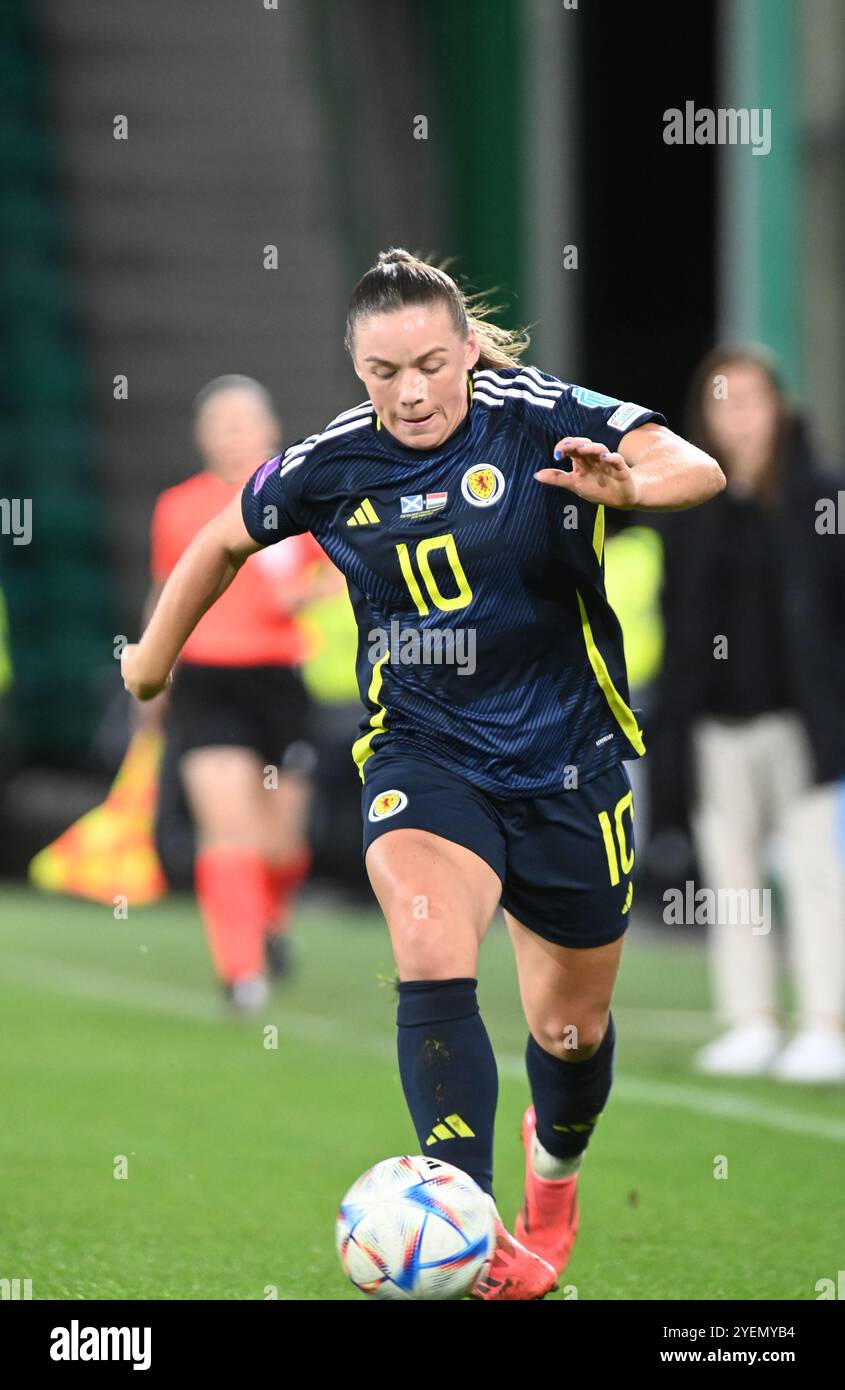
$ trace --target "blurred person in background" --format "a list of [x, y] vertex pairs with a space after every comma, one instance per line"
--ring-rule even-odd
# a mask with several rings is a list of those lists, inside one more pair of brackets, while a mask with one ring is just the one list
[[703, 359], [691, 384], [688, 437], [720, 462], [728, 485], [711, 506], [682, 514], [667, 529], [667, 574], [663, 594], [667, 653], [659, 684], [659, 718], [689, 734], [691, 819], [701, 871], [712, 890], [757, 890], [767, 878], [769, 846], [775, 851], [799, 1028], [787, 1045], [778, 1020], [778, 965], [776, 943], [768, 928], [719, 920], [708, 928], [714, 1004], [729, 1028], [694, 1057], [695, 1069], [712, 1074], [749, 1075], [767, 1072], [786, 1082], [845, 1080], [845, 883], [839, 830], [845, 772], [845, 558], [841, 538], [818, 533], [817, 501], [835, 490], [835, 480], [820, 470], [805, 424], [788, 402], [775, 365], [763, 349], [722, 346]]
[[[168, 737], [176, 740], [180, 772], [196, 831], [195, 888], [214, 967], [233, 1010], [247, 1012], [261, 1006], [268, 994], [267, 976], [285, 976], [291, 969], [289, 930], [293, 899], [311, 864], [307, 833], [309, 778], [315, 758], [311, 741], [310, 704], [299, 670], [307, 649], [306, 635], [296, 615], [305, 604], [343, 583], [311, 535], [302, 535], [249, 559], [237, 581], [206, 613], [184, 647], [169, 688], [149, 706], [137, 706], [136, 723], [166, 722]], [[167, 577], [195, 535], [236, 496], [257, 465], [279, 448], [281, 430], [270, 396], [263, 386], [246, 376], [222, 376], [202, 388], [194, 404], [194, 439], [205, 468], [157, 497], [151, 527], [151, 586], [143, 613], [146, 626]]]

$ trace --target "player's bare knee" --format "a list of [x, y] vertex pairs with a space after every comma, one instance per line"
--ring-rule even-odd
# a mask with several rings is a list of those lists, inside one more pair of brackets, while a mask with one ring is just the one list
[[547, 1052], [565, 1061], [585, 1061], [597, 1051], [605, 1032], [606, 1020], [600, 1018], [564, 1019], [562, 1015], [544, 1021], [538, 1026], [531, 1029], [538, 1044]]
[[475, 968], [475, 945], [473, 935], [456, 932], [454, 923], [448, 923], [444, 917], [416, 917], [411, 913], [403, 913], [399, 919], [392, 919], [390, 926], [393, 949], [400, 975], [404, 979], [436, 979], [472, 975]]

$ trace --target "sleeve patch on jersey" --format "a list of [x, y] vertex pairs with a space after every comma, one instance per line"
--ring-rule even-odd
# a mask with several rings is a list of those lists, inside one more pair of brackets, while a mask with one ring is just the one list
[[626, 428], [638, 416], [649, 413], [648, 409], [632, 402], [628, 402], [621, 405], [611, 416], [607, 422], [608, 426], [621, 430]]
[[576, 400], [585, 407], [592, 407], [620, 405], [619, 399], [578, 386], [572, 386], [572, 393]]
[[281, 456], [278, 456], [266, 462], [259, 470], [254, 480], [253, 491], [253, 495], [256, 497], [267, 478], [279, 465]]

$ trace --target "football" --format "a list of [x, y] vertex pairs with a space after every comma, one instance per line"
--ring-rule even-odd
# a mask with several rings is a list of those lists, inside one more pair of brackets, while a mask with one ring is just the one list
[[399, 1156], [383, 1160], [366, 1171], [350, 1188], [341, 1202], [336, 1225], [337, 1250], [345, 1273], [358, 1290], [377, 1299], [446, 1300], [464, 1298], [472, 1287], [495, 1246], [494, 1209], [491, 1200], [466, 1173], [446, 1162], [423, 1156]]

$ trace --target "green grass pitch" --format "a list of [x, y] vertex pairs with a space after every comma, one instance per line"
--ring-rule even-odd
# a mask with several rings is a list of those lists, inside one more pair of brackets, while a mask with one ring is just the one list
[[[342, 1275], [333, 1244], [337, 1203], [356, 1176], [381, 1157], [419, 1150], [403, 1101], [395, 1060], [393, 970], [386, 932], [377, 913], [307, 902], [297, 920], [298, 972], [259, 1019], [229, 1020], [222, 1011], [193, 902], [180, 896], [116, 921], [108, 909], [7, 887], [0, 891], [0, 1174], [0, 1278], [31, 1280], [33, 1299], [360, 1299]], [[556, 1298], [603, 1299], [816, 1299], [816, 1281], [836, 1278], [845, 1258], [842, 1174], [845, 1157], [845, 1089], [698, 1078], [688, 1068], [692, 1051], [719, 1030], [708, 1013], [706, 963], [698, 940], [653, 938], [633, 922], [613, 1006], [618, 1031], [615, 1090], [589, 1147], [581, 1177], [582, 1228]], [[496, 1138], [497, 1201], [509, 1225], [521, 1198], [522, 1154], [517, 1131], [528, 1094], [522, 1065], [525, 1036], [508, 937], [498, 921], [481, 949], [479, 999], [501, 1066]], [[728, 1158], [728, 1178], [712, 1176], [718, 1155]], [[278, 1028], [278, 1048], [265, 1047], [265, 1026]], [[113, 1176], [120, 1154], [128, 1161], [128, 1178]]]

